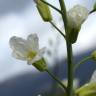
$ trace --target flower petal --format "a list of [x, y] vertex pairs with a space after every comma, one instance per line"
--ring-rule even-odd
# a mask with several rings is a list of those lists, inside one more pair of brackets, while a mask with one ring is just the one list
[[74, 7], [67, 12], [68, 17], [68, 21], [71, 27], [77, 27], [81, 26], [81, 25], [85, 20], [88, 16], [88, 10], [84, 7], [80, 5], [75, 5]]
[[37, 54], [40, 56], [43, 56], [44, 52], [45, 54], [46, 48], [47, 47], [43, 47], [43, 48], [39, 50]]
[[37, 61], [38, 61], [43, 58], [43, 55], [46, 49], [45, 47], [41, 49], [40, 49], [37, 54], [32, 60], [28, 61], [29, 66], [30, 65], [36, 62]]
[[9, 42], [10, 43], [10, 47], [14, 50], [15, 53], [21, 54], [22, 55], [19, 55], [23, 57], [24, 55], [25, 57], [29, 49], [27, 42], [27, 41], [21, 38], [19, 38], [15, 36], [11, 38]]
[[19, 54], [17, 51], [13, 51], [12, 54], [13, 57], [20, 60], [25, 60], [23, 61], [27, 60], [26, 56], [25, 56], [21, 54], [20, 55], [20, 51]]
[[27, 41], [28, 42], [30, 47], [31, 47], [32, 50], [37, 52], [39, 50], [39, 46], [37, 34], [32, 34], [28, 36]]

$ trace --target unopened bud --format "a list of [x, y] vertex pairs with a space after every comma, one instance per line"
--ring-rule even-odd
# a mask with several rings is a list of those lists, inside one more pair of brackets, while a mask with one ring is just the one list
[[45, 22], [48, 22], [52, 20], [52, 18], [50, 10], [48, 6], [49, 5], [47, 5], [40, 0], [35, 0], [37, 8], [40, 14], [40, 15]]
[[93, 60], [96, 60], [96, 51], [92, 52], [91, 56]]
[[84, 85], [75, 91], [76, 95], [77, 96], [96, 96], [96, 82], [92, 82], [94, 83], [89, 83]]
[[81, 6], [81, 5], [77, 5], [75, 6], [67, 12], [68, 26], [69, 30], [68, 28], [69, 32], [68, 33], [68, 38], [70, 42], [71, 43], [75, 43], [77, 39], [78, 35], [79, 32], [82, 24], [86, 19], [88, 16], [88, 10], [84, 7]]

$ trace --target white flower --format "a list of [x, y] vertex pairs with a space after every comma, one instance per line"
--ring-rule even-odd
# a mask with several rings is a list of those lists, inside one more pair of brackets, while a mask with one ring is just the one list
[[70, 27], [73, 28], [77, 28], [81, 26], [81, 25], [85, 20], [88, 16], [88, 10], [84, 7], [80, 5], [75, 5], [74, 7], [67, 12], [68, 22]]
[[41, 59], [42, 59], [44, 51], [45, 53], [45, 48], [39, 49], [39, 47], [38, 38], [36, 34], [32, 34], [28, 36], [27, 40], [23, 39], [19, 37], [13, 36], [10, 40], [9, 42], [11, 47], [13, 51], [12, 53], [13, 57], [17, 58], [16, 59], [25, 60], [29, 63], [27, 64], [31, 64], [35, 63], [35, 62], [40, 60]]

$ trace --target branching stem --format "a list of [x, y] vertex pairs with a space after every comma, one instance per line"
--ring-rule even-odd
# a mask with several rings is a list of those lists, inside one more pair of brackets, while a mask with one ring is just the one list
[[67, 91], [67, 87], [60, 81], [62, 80], [60, 80], [55, 76], [47, 69], [46, 70], [46, 71], [53, 79], [57, 81], [59, 85], [60, 85], [65, 89], [63, 90]]
[[74, 70], [76, 70], [79, 66], [92, 59], [92, 58], [93, 57], [89, 56], [85, 58], [75, 65]]
[[50, 22], [53, 27], [66, 39], [66, 37], [62, 31], [52, 22]]
[[43, 0], [41, 0], [41, 1], [49, 6], [61, 14], [61, 11], [57, 8], [51, 4]]
[[74, 77], [73, 79], [74, 74], [73, 67], [73, 58], [72, 45], [69, 41], [68, 39], [69, 27], [68, 29], [67, 15], [66, 8], [64, 0], [59, 0], [60, 5], [62, 14], [62, 17], [65, 29], [66, 36], [66, 40], [67, 52], [67, 57], [68, 71], [68, 81], [67, 92], [67, 96], [74, 96], [73, 91], [73, 81]]

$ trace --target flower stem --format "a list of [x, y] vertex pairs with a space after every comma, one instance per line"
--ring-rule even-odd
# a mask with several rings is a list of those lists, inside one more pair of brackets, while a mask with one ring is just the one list
[[57, 81], [59, 85], [60, 85], [65, 89], [63, 90], [67, 91], [67, 87], [60, 81], [62, 80], [60, 80], [55, 76], [47, 69], [46, 70], [46, 71], [53, 79]]
[[92, 59], [92, 56], [89, 56], [85, 58], [75, 65], [74, 70], [80, 66], [82, 64]]
[[73, 78], [74, 80], [73, 75], [74, 75], [73, 66], [73, 58], [72, 45], [69, 41], [68, 38], [68, 33], [69, 31], [67, 19], [67, 15], [66, 8], [64, 0], [59, 0], [60, 5], [62, 14], [61, 13], [63, 21], [65, 29], [66, 37], [66, 42], [67, 52], [67, 56], [68, 70], [68, 81], [67, 92], [67, 96], [74, 96], [73, 93]]
[[41, 1], [52, 8], [58, 12], [61, 13], [61, 11], [57, 8], [49, 3], [43, 0], [41, 0]]
[[61, 9], [61, 11], [62, 15], [61, 13], [63, 21], [65, 29], [65, 33], [67, 34], [67, 17], [65, 4], [63, 0], [59, 0], [60, 5]]
[[50, 20], [51, 25], [64, 37], [66, 40], [66, 37], [62, 31], [52, 22]]
[[67, 41], [66, 40], [67, 48], [67, 55], [68, 61], [67, 59], [68, 65], [68, 83], [67, 90], [68, 88], [67, 93], [68, 96], [73, 96], [73, 81], [74, 77], [73, 64], [73, 58], [72, 49], [72, 45]]

